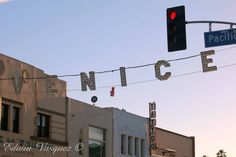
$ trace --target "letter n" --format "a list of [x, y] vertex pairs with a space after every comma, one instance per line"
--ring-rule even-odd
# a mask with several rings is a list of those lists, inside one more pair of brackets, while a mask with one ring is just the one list
[[90, 90], [96, 90], [95, 79], [95, 72], [91, 71], [90, 73], [89, 71], [89, 78], [86, 73], [82, 72], [80, 73], [81, 79], [81, 90], [83, 91], [87, 91], [87, 86], [88, 86]]

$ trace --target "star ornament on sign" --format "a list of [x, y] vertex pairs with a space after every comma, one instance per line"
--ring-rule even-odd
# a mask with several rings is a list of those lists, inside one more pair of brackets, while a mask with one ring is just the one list
[[112, 87], [110, 92], [110, 96], [113, 97], [115, 96], [115, 87]]

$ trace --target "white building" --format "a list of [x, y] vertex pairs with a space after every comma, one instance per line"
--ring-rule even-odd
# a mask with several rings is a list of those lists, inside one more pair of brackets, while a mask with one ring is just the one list
[[125, 111], [126, 110], [121, 110], [114, 108], [107, 108], [112, 111], [113, 115], [113, 145], [114, 151], [113, 149], [114, 156], [112, 157], [132, 157], [130, 156], [137, 157], [150, 157], [149, 152], [148, 131], [148, 119], [145, 118]]

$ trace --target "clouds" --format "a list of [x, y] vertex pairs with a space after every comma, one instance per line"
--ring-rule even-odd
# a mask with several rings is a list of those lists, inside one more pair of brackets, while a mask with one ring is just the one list
[[13, 0], [0, 0], [0, 4], [11, 2]]

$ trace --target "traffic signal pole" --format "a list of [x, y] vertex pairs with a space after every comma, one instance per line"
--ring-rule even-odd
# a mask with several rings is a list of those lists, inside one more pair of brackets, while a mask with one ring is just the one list
[[[171, 52], [176, 51], [183, 50], [187, 49], [186, 30], [186, 24], [191, 24], [208, 23], [209, 25], [209, 32], [213, 31], [212, 30], [212, 24], [223, 24], [230, 25], [230, 31], [233, 31], [235, 35], [236, 33], [234, 28], [233, 30], [233, 26], [236, 26], [236, 23], [232, 22], [220, 21], [209, 21], [211, 20], [203, 21], [186, 21], [185, 18], [185, 7], [183, 6], [176, 6], [178, 7], [167, 8], [166, 12], [167, 24], [167, 41], [168, 51]], [[229, 43], [223, 43], [225, 44], [229, 44], [236, 43], [236, 38], [235, 41], [229, 41]]]
[[230, 25], [230, 29], [232, 29], [235, 24], [236, 26], [236, 23], [231, 22], [219, 21], [186, 21], [185, 24], [194, 24], [198, 23], [196, 24], [201, 23], [208, 23], [209, 25], [209, 32], [212, 31], [212, 26], [213, 22], [215, 24], [223, 24]]

